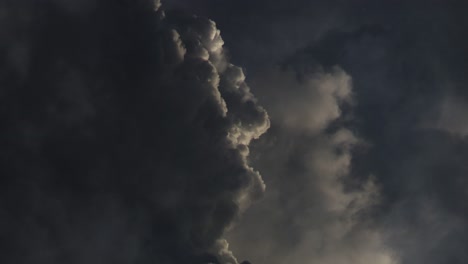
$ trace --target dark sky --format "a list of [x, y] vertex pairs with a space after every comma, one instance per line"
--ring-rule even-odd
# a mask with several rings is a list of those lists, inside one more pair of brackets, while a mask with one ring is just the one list
[[179, 264], [237, 264], [247, 259], [243, 264], [468, 264], [468, 63], [468, 22], [466, 1], [274, 0], [172, 0], [160, 1], [140, 0], [0, 0], [0, 263]]

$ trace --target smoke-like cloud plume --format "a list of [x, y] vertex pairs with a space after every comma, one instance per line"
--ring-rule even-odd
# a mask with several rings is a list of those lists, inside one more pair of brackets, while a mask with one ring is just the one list
[[[350, 176], [354, 148], [367, 144], [353, 133], [348, 124], [354, 122], [352, 115], [352, 108], [356, 103], [353, 97], [352, 78], [338, 66], [328, 70], [318, 66], [304, 70], [299, 70], [293, 67], [272, 70], [254, 79], [253, 83], [268, 109], [271, 116], [272, 128], [255, 146], [254, 162], [266, 175], [265, 179], [269, 187], [264, 199], [256, 206], [256, 210], [247, 213], [245, 220], [231, 235], [235, 249], [257, 262], [278, 264], [285, 263], [317, 263], [394, 264], [398, 263], [398, 256], [385, 244], [385, 235], [372, 219], [368, 217], [380, 201], [380, 192], [378, 184], [371, 176], [358, 180]], [[251, 240], [243, 241], [250, 236]]]
[[22, 0], [0, 2], [0, 175], [0, 253], [3, 263], [201, 263], [238, 263], [223, 237], [225, 231], [250, 203], [262, 195], [265, 187], [259, 173], [248, 164], [249, 144], [269, 128], [268, 115], [257, 103], [245, 82], [242, 70], [229, 62], [224, 53], [222, 39], [215, 23], [207, 19], [177, 12], [165, 13], [159, 1], [134, 0], [59, 1], [53, 0], [35, 1]]

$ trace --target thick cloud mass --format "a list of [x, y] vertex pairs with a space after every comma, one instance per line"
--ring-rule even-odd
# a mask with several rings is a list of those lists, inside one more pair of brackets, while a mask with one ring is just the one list
[[248, 144], [267, 130], [269, 124], [266, 113], [256, 102], [245, 83], [242, 70], [227, 61], [219, 31], [211, 20], [181, 13], [164, 13], [158, 2], [125, 0], [109, 1], [63, 1], [53, 0], [35, 1], [22, 0], [0, 2], [0, 146], [0, 220], [1, 263], [237, 263], [223, 238], [224, 232], [251, 201], [263, 195], [264, 186], [260, 175], [247, 164]]
[[[261, 92], [265, 92], [264, 102], [271, 115], [272, 128], [261, 140], [254, 145], [254, 162], [267, 176], [269, 187], [265, 199], [256, 205], [255, 209], [247, 214], [244, 222], [230, 234], [236, 250], [247, 254], [254, 262], [269, 263], [315, 263], [396, 264], [398, 260], [394, 253], [385, 243], [384, 234], [368, 216], [380, 201], [380, 189], [371, 175], [362, 180], [350, 178], [353, 149], [367, 144], [348, 128], [352, 115], [351, 109], [354, 103], [351, 77], [339, 67], [335, 67], [329, 72], [319, 67], [309, 71], [298, 73], [292, 69], [277, 69], [266, 72], [253, 81], [253, 85]], [[261, 221], [266, 215], [269, 221]], [[245, 238], [250, 236], [251, 240], [244, 242]]]
[[[327, 264], [468, 264], [468, 165], [467, 116], [468, 28], [467, 1], [246, 0], [169, 0], [164, 2], [145, 0], [0, 0], [0, 189], [0, 263], [238, 263], [231, 251], [258, 264], [308, 263]], [[265, 184], [250, 164], [262, 172], [268, 189], [262, 201], [241, 220], [237, 217], [264, 192]], [[265, 111], [259, 107], [245, 82], [246, 77], [259, 100], [271, 114], [271, 130], [254, 142], [270, 125]], [[222, 30], [230, 52], [225, 51], [217, 26]], [[248, 70], [248, 75], [230, 62], [242, 65]], [[218, 23], [196, 16], [192, 12], [206, 16]]]
[[[215, 0], [193, 1], [177, 0], [176, 6], [197, 9], [215, 19], [223, 32], [234, 58], [248, 69], [250, 80], [259, 83], [251, 86], [260, 101], [264, 102], [272, 117], [272, 129], [252, 152], [253, 160], [264, 173], [269, 192], [258, 208], [262, 213], [251, 212], [233, 236], [233, 247], [250, 255], [258, 253], [243, 246], [245, 234], [254, 234], [252, 226], [258, 227], [267, 222], [262, 234], [282, 235], [272, 243], [255, 243], [266, 246], [256, 261], [263, 259], [276, 263], [286, 263], [284, 255], [302, 256], [299, 263], [328, 263], [322, 254], [331, 243], [323, 243], [316, 247], [313, 239], [304, 238], [312, 229], [327, 230], [331, 223], [344, 217], [335, 215], [330, 222], [320, 220], [334, 204], [326, 202], [331, 196], [317, 186], [323, 186], [323, 179], [314, 175], [325, 175], [327, 180], [336, 179], [330, 171], [343, 166], [342, 159], [325, 159], [325, 155], [320, 155], [320, 162], [311, 162], [310, 154], [324, 149], [325, 139], [317, 140], [320, 144], [309, 139], [312, 135], [329, 137], [339, 129], [348, 129], [358, 141], [346, 151], [338, 149], [337, 155], [348, 155], [349, 163], [343, 181], [334, 181], [334, 194], [341, 185], [347, 198], [372, 175], [381, 200], [357, 220], [365, 226], [352, 230], [355, 238], [360, 237], [366, 229], [375, 231], [387, 251], [401, 264], [415, 264], [468, 263], [467, 165], [468, 155], [467, 127], [468, 95], [467, 91], [468, 53], [468, 20], [466, 15], [467, 1], [348, 1], [340, 0], [320, 1], [298, 0], [285, 1], [249, 0]], [[341, 112], [330, 111], [338, 105], [318, 88], [314, 89], [307, 77], [322, 73], [339, 79], [334, 70], [338, 65], [352, 80], [352, 102], [348, 106], [341, 104]], [[334, 257], [332, 263], [378, 263], [377, 259], [351, 259], [349, 252], [360, 252], [359, 256], [366, 256], [366, 252], [383, 252], [371, 249], [377, 244], [361, 237], [343, 247], [337, 242], [327, 256]], [[298, 83], [278, 72], [264, 73], [264, 69], [279, 65], [289, 70], [288, 76], [298, 76]], [[307, 217], [304, 211], [322, 205], [325, 210], [319, 210]], [[314, 233], [314, 239], [323, 238], [326, 242], [332, 236]], [[297, 219], [302, 219], [309, 224], [300, 226], [294, 224]], [[283, 196], [281, 204], [273, 197], [276, 192]], [[269, 89], [264, 84], [277, 84], [277, 88]], [[323, 90], [330, 91], [339, 91], [332, 87]], [[299, 206], [286, 207], [288, 202]], [[308, 200], [313, 206], [306, 205]]]

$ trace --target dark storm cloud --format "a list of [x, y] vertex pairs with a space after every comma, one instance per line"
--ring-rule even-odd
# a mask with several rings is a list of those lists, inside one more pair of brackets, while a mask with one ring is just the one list
[[[304, 90], [306, 86], [292, 82], [278, 82], [278, 72], [264, 74], [263, 69], [278, 64], [302, 78], [321, 72], [332, 72], [337, 65], [352, 78], [354, 103], [350, 106], [342, 106], [343, 113], [324, 130], [318, 130], [320, 135], [326, 135], [343, 126], [366, 144], [350, 148], [349, 173], [344, 185], [346, 190], [355, 188], [355, 181], [364, 182], [372, 174], [380, 190], [381, 204], [359, 221], [371, 220], [387, 246], [398, 255], [400, 263], [466, 263], [468, 250], [467, 179], [467, 141], [466, 134], [468, 53], [465, 49], [468, 45], [468, 20], [464, 13], [467, 6], [465, 1], [308, 1], [303, 0], [281, 1], [200, 1], [196, 2], [179, 0], [177, 5], [198, 8], [217, 21], [227, 40], [242, 39], [236, 42], [230, 41], [230, 51], [248, 70], [254, 92], [271, 110], [272, 129], [253, 156], [264, 173], [270, 193], [284, 194], [283, 203], [299, 201], [315, 201], [314, 206], [320, 205], [327, 196], [322, 195], [318, 187], [303, 187], [305, 181], [320, 184], [319, 178], [313, 178], [314, 171], [328, 163], [324, 162], [304, 170], [304, 154], [321, 149], [303, 134], [311, 133], [302, 131], [299, 135], [284, 127], [284, 123], [299, 123], [303, 129], [314, 124], [306, 113], [316, 116], [327, 113], [326, 100], [316, 93], [310, 99]], [[329, 225], [304, 215], [305, 206], [286, 207], [268, 195], [256, 213], [252, 212], [233, 236], [237, 237], [241, 233], [255, 235], [252, 227], [265, 226], [262, 232], [282, 238], [270, 244], [268, 239], [256, 238], [256, 244], [266, 246], [263, 252], [265, 259], [271, 260], [288, 254], [295, 255], [298, 249], [304, 247], [311, 252], [304, 255], [313, 256], [314, 247], [312, 242], [303, 243], [300, 239], [311, 230], [325, 228]], [[234, 246], [246, 254], [256, 254], [237, 241]], [[294, 223], [296, 218], [308, 219], [310, 225], [298, 227]], [[302, 257], [301, 262], [327, 262], [322, 258]], [[346, 250], [338, 245], [330, 255], [341, 256]], [[327, 164], [330, 169], [339, 165], [336, 160]], [[265, 83], [278, 84], [275, 88], [265, 88]], [[313, 215], [319, 220], [323, 211], [316, 211]], [[292, 208], [284, 214], [274, 215], [285, 208]], [[374, 263], [361, 259], [353, 263]], [[282, 151], [299, 147], [302, 151]], [[321, 234], [315, 234], [316, 238], [329, 237]], [[274, 218], [271, 225], [262, 223]], [[280, 144], [288, 141], [297, 141], [298, 143]], [[281, 159], [289, 162], [279, 166]], [[302, 91], [301, 96], [294, 98], [298, 91]], [[329, 115], [331, 121], [338, 116]]]
[[223, 41], [214, 23], [207, 19], [176, 12], [164, 13], [158, 2], [121, 0], [115, 1], [22, 1], [1, 1], [0, 8], [0, 117], [2, 128], [0, 134], [1, 213], [0, 236], [2, 263], [237, 263], [223, 237], [224, 232], [245, 208], [263, 193], [264, 185], [260, 175], [248, 165], [249, 142], [265, 132], [269, 125], [266, 113], [257, 103], [244, 81], [242, 70], [228, 62], [224, 54]]

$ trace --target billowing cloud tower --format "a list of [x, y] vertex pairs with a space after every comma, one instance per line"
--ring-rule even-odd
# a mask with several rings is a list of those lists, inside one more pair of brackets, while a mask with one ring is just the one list
[[2, 263], [175, 263], [237, 263], [223, 238], [224, 232], [247, 206], [264, 192], [264, 185], [259, 173], [248, 165], [249, 143], [269, 128], [267, 113], [259, 106], [244, 81], [242, 69], [230, 64], [223, 51], [223, 41], [214, 23], [207, 19], [180, 13], [165, 13], [159, 2], [126, 0], [66, 1], [51, 0], [37, 1], [22, 0], [13, 2], [2, 1], [0, 8], [0, 124], [0, 172], [1, 176], [0, 209], [1, 219], [0, 236]]

